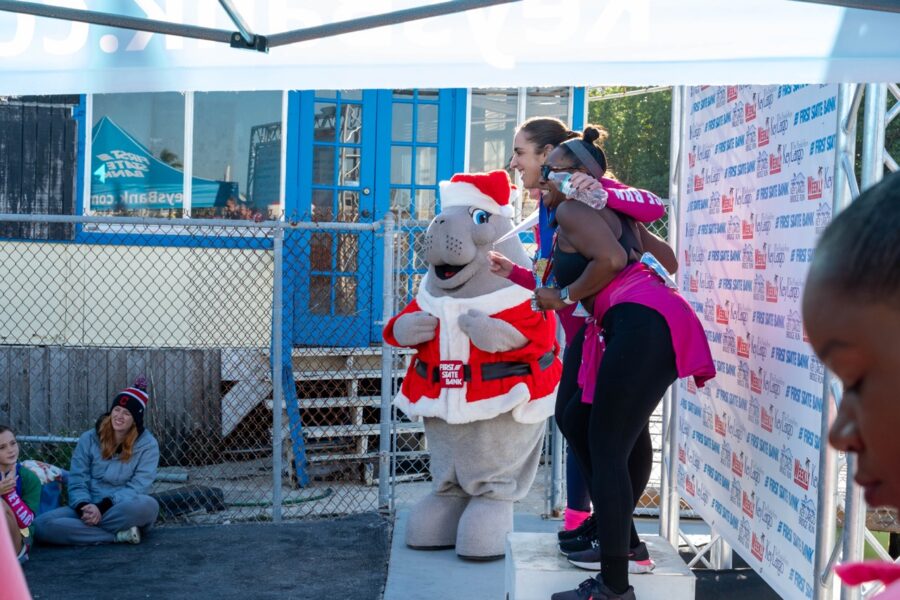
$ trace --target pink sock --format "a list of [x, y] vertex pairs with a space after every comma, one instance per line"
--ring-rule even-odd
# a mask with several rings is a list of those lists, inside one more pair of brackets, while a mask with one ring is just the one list
[[565, 511], [564, 526], [566, 531], [575, 529], [582, 524], [583, 521], [589, 517], [591, 513], [587, 511], [581, 511], [566, 507]]

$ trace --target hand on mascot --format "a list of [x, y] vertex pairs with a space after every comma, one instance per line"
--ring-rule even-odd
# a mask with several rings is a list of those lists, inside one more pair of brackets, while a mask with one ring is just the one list
[[412, 347], [432, 340], [435, 336], [436, 329], [438, 325], [438, 319], [432, 315], [423, 311], [418, 311], [402, 315], [395, 321], [393, 329], [394, 338], [403, 346], [407, 346]]
[[459, 325], [463, 332], [466, 333], [476, 347], [486, 352], [503, 352], [523, 347], [528, 341], [526, 337], [508, 322], [493, 318], [483, 312], [471, 308], [467, 314], [459, 315]]
[[504, 278], [509, 278], [515, 264], [502, 254], [494, 251], [488, 251], [489, 267], [490, 271], [495, 274]]
[[540, 310], [560, 310], [569, 306], [560, 299], [560, 289], [549, 287], [538, 287], [534, 293], [534, 298], [537, 305]]

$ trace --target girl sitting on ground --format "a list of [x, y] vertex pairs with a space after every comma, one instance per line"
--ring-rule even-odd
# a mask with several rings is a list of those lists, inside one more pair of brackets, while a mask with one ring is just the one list
[[10, 427], [0, 424], [0, 497], [6, 523], [19, 563], [26, 562], [34, 531], [33, 521], [40, 505], [41, 484], [37, 476], [18, 462], [19, 454], [19, 447], [14, 433]]
[[79, 439], [72, 458], [68, 486], [69, 505], [41, 515], [35, 522], [36, 538], [43, 543], [63, 545], [85, 545], [115, 542], [140, 543], [142, 531], [146, 532], [156, 520], [160, 506], [148, 493], [156, 475], [159, 458], [158, 443], [152, 434], [144, 429], [144, 415], [148, 399], [145, 379], [139, 378], [133, 386], [117, 394], [108, 413], [99, 419], [94, 429], [84, 432]]

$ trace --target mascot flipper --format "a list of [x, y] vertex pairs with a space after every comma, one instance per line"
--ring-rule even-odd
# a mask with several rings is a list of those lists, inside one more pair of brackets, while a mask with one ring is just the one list
[[[413, 508], [407, 525], [406, 544], [417, 549], [455, 548], [458, 556], [475, 561], [503, 558], [506, 534], [513, 530], [513, 503], [525, 496], [532, 484], [539, 464], [546, 418], [552, 414], [561, 370], [555, 318], [552, 312], [534, 312], [530, 306], [531, 292], [490, 272], [487, 254], [496, 240], [513, 228], [510, 199], [515, 190], [504, 170], [481, 174], [458, 174], [440, 186], [442, 212], [433, 219], [426, 233], [424, 249], [429, 268], [414, 300], [385, 326], [384, 337], [389, 344], [416, 349], [395, 404], [410, 416], [423, 418], [430, 451], [434, 490]], [[498, 245], [496, 249], [523, 267], [531, 264], [521, 243], [515, 235]]]

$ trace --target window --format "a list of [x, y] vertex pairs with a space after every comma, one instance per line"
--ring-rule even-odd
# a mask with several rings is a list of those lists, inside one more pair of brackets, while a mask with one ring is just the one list
[[402, 220], [411, 219], [430, 222], [435, 213], [437, 183], [438, 131], [438, 90], [394, 90], [392, 102], [391, 168], [391, 207]]
[[[570, 124], [569, 103], [571, 95], [570, 88], [524, 88], [520, 89], [472, 89], [471, 104], [469, 171], [486, 171], [507, 168], [511, 157], [513, 140], [517, 126], [530, 117], [554, 117]], [[519, 101], [524, 94], [524, 102]]]
[[400, 220], [413, 223], [401, 228], [404, 233], [398, 237], [397, 260], [398, 281], [396, 292], [400, 298], [407, 299], [412, 297], [426, 269], [423, 244], [425, 228], [436, 212], [438, 181], [438, 160], [439, 90], [418, 89], [414, 90], [394, 90], [391, 101], [391, 175], [390, 180], [391, 208]]
[[145, 94], [106, 94], [93, 96], [89, 212], [102, 215], [161, 217], [177, 218], [183, 216], [184, 180], [183, 176], [185, 103], [183, 95], [178, 93], [149, 93]]
[[[555, 117], [571, 125], [570, 105], [571, 88], [472, 89], [471, 97], [470, 148], [468, 171], [473, 172], [507, 169], [511, 157], [515, 132], [518, 125], [531, 117]], [[527, 189], [523, 191], [515, 210], [522, 217], [532, 214], [536, 207], [536, 198], [532, 198]], [[509, 172], [517, 184], [521, 184], [516, 173]]]
[[569, 88], [528, 88], [526, 97], [525, 114], [525, 119], [536, 117], [554, 117], [570, 124], [569, 108], [570, 92]]
[[[364, 163], [372, 160], [373, 156], [363, 156], [365, 138], [372, 134], [373, 129], [363, 129], [363, 100], [361, 90], [317, 90], [314, 95], [314, 111], [311, 123], [304, 123], [304, 127], [312, 126], [313, 134], [312, 157], [312, 193], [310, 217], [317, 221], [360, 222], [371, 216], [371, 208], [366, 199], [361, 207], [360, 195], [364, 177]], [[359, 271], [360, 267], [360, 237], [358, 233], [317, 232], [311, 234], [309, 240], [309, 311], [314, 315], [328, 315], [353, 316], [359, 314], [361, 298]]]
[[507, 168], [512, 151], [513, 140], [516, 126], [521, 120], [518, 114], [518, 91], [514, 89], [506, 90], [481, 89], [472, 91], [471, 100], [470, 148], [468, 171], [481, 172]]
[[[252, 219], [278, 218], [281, 214], [282, 91], [244, 92], [100, 94], [92, 97], [92, 110], [90, 200], [86, 204], [86, 212], [102, 215], [175, 218], [181, 217]], [[186, 115], [193, 115], [191, 126], [186, 128]]]
[[281, 124], [282, 92], [219, 92], [194, 94], [193, 167], [191, 203], [191, 217], [254, 219], [280, 218], [281, 210]]

